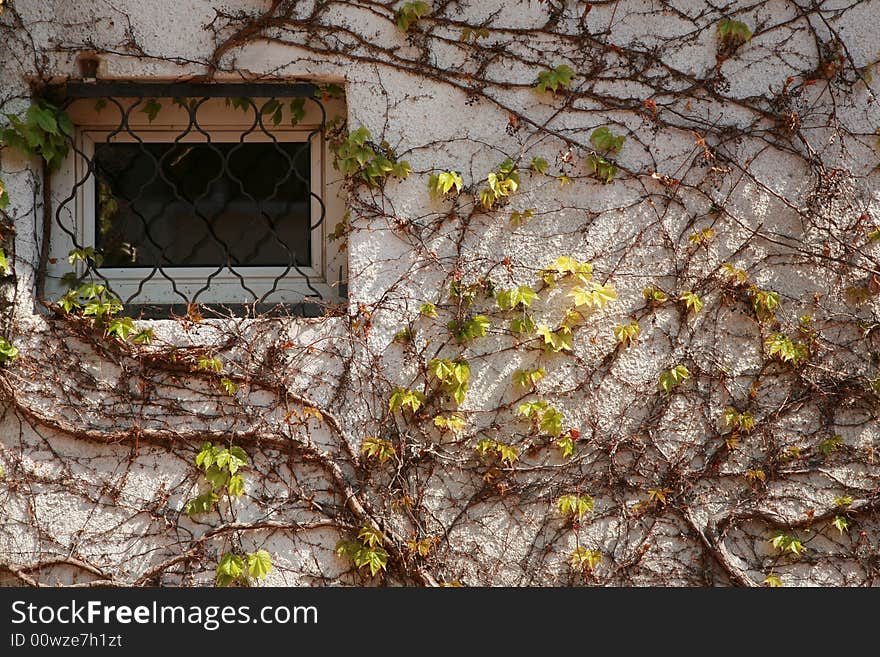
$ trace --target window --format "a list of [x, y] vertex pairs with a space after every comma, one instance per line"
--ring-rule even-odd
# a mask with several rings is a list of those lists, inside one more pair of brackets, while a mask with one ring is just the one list
[[[107, 85], [69, 84], [66, 107], [75, 127], [74, 143], [64, 163], [51, 179], [52, 213], [49, 261], [46, 268], [45, 297], [56, 300], [73, 284], [89, 279], [105, 285], [128, 307], [153, 315], [168, 315], [192, 304], [215, 305], [233, 309], [256, 305], [261, 311], [280, 304], [304, 312], [322, 302], [339, 302], [345, 297], [345, 261], [328, 236], [345, 213], [338, 180], [327, 152], [324, 129], [331, 117], [344, 115], [343, 99], [318, 95], [311, 85]], [[88, 254], [89, 258], [69, 263], [69, 253]]]

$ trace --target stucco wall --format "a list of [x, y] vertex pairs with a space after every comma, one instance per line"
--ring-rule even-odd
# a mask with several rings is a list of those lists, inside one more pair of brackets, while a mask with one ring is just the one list
[[[2, 169], [14, 225], [14, 271], [2, 332], [20, 348], [21, 357], [3, 369], [0, 414], [0, 561], [41, 582], [211, 583], [218, 554], [229, 549], [267, 549], [275, 562], [271, 585], [362, 581], [333, 547], [357, 528], [325, 467], [289, 445], [318, 446], [382, 517], [397, 517], [401, 496], [415, 498], [417, 510], [391, 522], [400, 536], [437, 536], [439, 546], [423, 566], [436, 579], [474, 585], [570, 583], [701, 584], [760, 583], [772, 572], [791, 585], [873, 583], [877, 564], [878, 405], [868, 383], [877, 377], [877, 290], [854, 306], [843, 292], [880, 272], [877, 245], [864, 237], [880, 220], [877, 172], [878, 82], [865, 82], [880, 49], [880, 1], [826, 4], [802, 17], [795, 2], [732, 3], [722, 12], [700, 2], [567, 3], [554, 24], [552, 2], [475, 2], [439, 7], [446, 22], [425, 19], [427, 35], [402, 36], [381, 4], [334, 3], [316, 20], [337, 29], [335, 42], [300, 25], [264, 29], [262, 39], [226, 50], [215, 79], [268, 76], [344, 83], [350, 129], [362, 125], [411, 163], [413, 175], [377, 190], [356, 187], [348, 246], [349, 316], [318, 319], [155, 321], [155, 343], [122, 356], [47, 313], [33, 296], [42, 224], [40, 163], [3, 149]], [[192, 0], [98, 3], [20, 0], [3, 15], [2, 97], [4, 113], [27, 107], [28, 81], [77, 77], [76, 54], [98, 52], [101, 78], [152, 80], [204, 75], [216, 45], [231, 32], [206, 30], [217, 8], [258, 14], [271, 3]], [[460, 347], [450, 341], [444, 325], [419, 316], [421, 303], [447, 304], [450, 279], [489, 276], [498, 288], [529, 284], [561, 254], [593, 262], [596, 280], [614, 286], [619, 301], [589, 313], [575, 333], [573, 354], [544, 354], [537, 343], [520, 350], [500, 314], [486, 338]], [[470, 422], [465, 438], [449, 443], [386, 409], [391, 386], [423, 386], [425, 362], [436, 354], [467, 357], [473, 378], [462, 410]], [[187, 518], [181, 509], [202, 484], [191, 462], [203, 436], [232, 436], [252, 457], [247, 494], [220, 517]], [[532, 440], [514, 408], [526, 395], [509, 384], [515, 370], [533, 364], [548, 370], [538, 389], [580, 433], [575, 461], [563, 458], [547, 439]], [[507, 156], [521, 166], [522, 186], [505, 207], [484, 213], [428, 196], [428, 174], [451, 168], [476, 187]], [[218, 346], [229, 369], [252, 376], [231, 399], [186, 371], [162, 372], [149, 363], [151, 351]], [[808, 369], [796, 374], [768, 358], [764, 341], [773, 330], [797, 334], [799, 316], [813, 314], [822, 337]], [[484, 434], [531, 442], [505, 492], [486, 484], [473, 445]], [[721, 262], [744, 269], [756, 286], [781, 294], [775, 325], [757, 322], [746, 301], [725, 298]], [[585, 174], [591, 130], [604, 125], [626, 136], [617, 179], [604, 185]], [[397, 435], [399, 454], [416, 462], [391, 471], [367, 471], [351, 457], [364, 435]], [[720, 416], [728, 405], [753, 407], [760, 428], [727, 451]], [[756, 35], [731, 57], [719, 60], [716, 24], [727, 15], [746, 22]], [[555, 499], [572, 490], [593, 494], [596, 510], [573, 531], [557, 517]], [[562, 63], [575, 68], [574, 97], [532, 90], [538, 71]], [[647, 310], [642, 288], [658, 285], [671, 294], [697, 289], [706, 306], [693, 317], [673, 301]], [[848, 495], [856, 501], [847, 533], [804, 523], [805, 514], [834, 517], [835, 498]], [[830, 81], [814, 75], [820, 60], [817, 37], [840, 40], [841, 72]], [[775, 529], [788, 527], [808, 542], [807, 556], [780, 555], [769, 542]], [[659, 374], [680, 362], [691, 371], [686, 393], [665, 395], [656, 388]], [[577, 545], [601, 551], [604, 560], [586, 580], [571, 571], [569, 556]], [[559, 322], [567, 286], [543, 292], [535, 316]], [[643, 336], [629, 349], [616, 348], [613, 327], [638, 316]], [[339, 420], [339, 433], [313, 418], [297, 425], [289, 411], [312, 405]], [[487, 26], [490, 34], [472, 52], [458, 41], [462, 25]], [[818, 458], [816, 444], [837, 434], [844, 445], [827, 459]], [[527, 171], [535, 155], [572, 183]], [[706, 248], [694, 246], [687, 236], [711, 226], [716, 236]], [[511, 228], [510, 212], [534, 207], [536, 219]], [[830, 388], [833, 376], [868, 390], [862, 395]], [[416, 329], [413, 345], [400, 345], [393, 337], [406, 325]], [[783, 127], [787, 110], [798, 113], [801, 127], [788, 136]], [[669, 488], [670, 503], [648, 503], [647, 491]], [[810, 455], [793, 462], [779, 456], [793, 445]], [[760, 467], [768, 477], [756, 485], [742, 474]], [[799, 92], [782, 108], [779, 94], [789, 84]], [[717, 158], [706, 160], [702, 135]], [[642, 101], [653, 98], [662, 121]], [[312, 11], [304, 2], [291, 17]]]

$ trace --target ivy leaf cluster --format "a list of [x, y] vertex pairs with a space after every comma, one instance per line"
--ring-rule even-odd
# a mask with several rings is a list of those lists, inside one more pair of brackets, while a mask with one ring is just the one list
[[495, 171], [489, 173], [486, 180], [488, 186], [479, 192], [479, 199], [482, 207], [487, 210], [491, 209], [498, 202], [516, 192], [520, 184], [520, 178], [518, 170], [512, 160], [508, 158], [497, 167]]
[[371, 135], [369, 130], [362, 126], [348, 134], [345, 138], [332, 144], [335, 157], [333, 166], [345, 176], [358, 176], [369, 185], [373, 187], [379, 187], [390, 175], [400, 179], [406, 179], [412, 171], [409, 163], [404, 160], [398, 160], [389, 145], [385, 143], [377, 146], [370, 141]]
[[344, 539], [337, 543], [336, 550], [337, 555], [350, 561], [359, 569], [367, 569], [373, 577], [381, 571], [386, 570], [389, 556], [387, 550], [383, 547], [384, 537], [382, 533], [365, 523], [358, 532], [357, 538], [352, 540]]
[[403, 33], [407, 33], [411, 27], [415, 26], [419, 20], [430, 12], [430, 7], [426, 2], [420, 1], [409, 2], [405, 2], [397, 11], [395, 15], [395, 23], [399, 31]]
[[470, 367], [467, 361], [461, 358], [454, 360], [442, 358], [434, 358], [428, 363], [428, 368], [432, 375], [438, 379], [441, 384], [443, 392], [459, 405], [463, 403], [470, 382]]
[[554, 94], [561, 89], [568, 89], [576, 76], [576, 72], [568, 65], [562, 64], [551, 70], [539, 71], [535, 87], [538, 92], [545, 93], [549, 91]]
[[611, 183], [619, 170], [614, 162], [608, 159], [610, 155], [619, 153], [625, 141], [625, 137], [621, 135], [614, 135], [608, 127], [603, 126], [596, 129], [591, 133], [590, 141], [595, 150], [587, 157], [586, 164], [587, 171], [589, 175], [606, 184]]
[[186, 506], [186, 513], [191, 516], [212, 511], [224, 492], [233, 497], [239, 497], [244, 493], [245, 481], [240, 473], [241, 469], [248, 467], [249, 463], [246, 452], [239, 446], [222, 447], [209, 442], [205, 442], [195, 457], [195, 464], [202, 472], [204, 477], [211, 487], [209, 491], [188, 502]]
[[272, 570], [273, 566], [271, 555], [265, 550], [261, 549], [253, 553], [249, 553], [244, 555], [228, 552], [222, 555], [216, 570], [216, 583], [218, 587], [225, 587], [235, 584], [246, 586], [250, 586], [253, 580], [264, 580]]
[[368, 458], [375, 459], [381, 465], [385, 463], [396, 456], [396, 450], [393, 444], [389, 441], [373, 436], [368, 436], [363, 439], [360, 452]]
[[56, 170], [67, 155], [74, 133], [73, 125], [68, 115], [55, 106], [43, 100], [38, 100], [27, 109], [23, 118], [10, 114], [4, 114], [10, 124], [3, 129], [0, 138], [4, 144], [24, 154], [41, 156], [52, 171]]
[[571, 521], [579, 521], [588, 513], [594, 512], [594, 500], [589, 494], [566, 494], [557, 499], [557, 507], [560, 514], [565, 518]]
[[717, 32], [720, 44], [720, 50], [725, 54], [729, 54], [733, 52], [741, 46], [752, 39], [753, 34], [750, 28], [743, 22], [727, 18], [720, 20], [717, 26]]
[[690, 373], [686, 366], [679, 364], [668, 370], [661, 373], [659, 379], [659, 387], [665, 392], [670, 392], [684, 381], [690, 377]]

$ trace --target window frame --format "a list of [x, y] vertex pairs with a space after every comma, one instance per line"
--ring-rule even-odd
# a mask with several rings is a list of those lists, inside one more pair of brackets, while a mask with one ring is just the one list
[[[256, 110], [250, 106], [246, 115], [239, 109], [214, 107], [207, 118], [200, 117], [195, 127], [188, 120], [163, 121], [161, 115], [152, 123], [139, 108], [150, 97], [170, 103], [178, 85], [151, 84], [153, 94], [144, 93], [134, 96], [123, 87], [123, 93], [100, 93], [97, 89], [76, 98], [112, 96], [129, 106], [124, 123], [107, 121], [94, 112], [90, 120], [83, 120], [81, 110], [74, 119], [75, 132], [71, 149], [58, 171], [51, 174], [50, 188], [53, 222], [49, 243], [50, 259], [45, 273], [44, 296], [53, 299], [67, 291], [60, 278], [72, 269], [81, 277], [88, 268], [80, 261], [71, 266], [66, 257], [77, 241], [80, 247], [95, 247], [97, 213], [95, 189], [96, 182], [92, 164], [95, 144], [112, 136], [111, 143], [204, 143], [309, 142], [311, 212], [310, 265], [285, 267], [257, 266], [176, 267], [96, 268], [98, 279], [104, 278], [126, 306], [165, 306], [185, 303], [183, 298], [174, 292], [175, 287], [189, 299], [200, 290], [196, 303], [223, 305], [253, 304], [259, 300], [268, 305], [294, 305], [320, 298], [331, 303], [344, 302], [345, 264], [342, 250], [327, 237], [346, 209], [340, 179], [331, 178], [331, 156], [321, 127], [326, 119], [324, 103], [308, 111], [306, 117], [295, 126], [269, 126], [268, 117], [259, 118], [261, 129], [249, 132]], [[204, 101], [227, 98], [250, 92], [254, 102], [278, 96], [278, 85], [220, 85], [189, 85], [186, 90]], [[311, 85], [283, 86], [282, 102], [292, 97], [311, 97], [315, 91]], [[256, 294], [257, 300], [242, 286], [242, 282]], [[57, 225], [64, 222], [66, 226], [63, 230]], [[338, 267], [341, 275], [330, 269]], [[341, 102], [337, 109], [345, 111]]]

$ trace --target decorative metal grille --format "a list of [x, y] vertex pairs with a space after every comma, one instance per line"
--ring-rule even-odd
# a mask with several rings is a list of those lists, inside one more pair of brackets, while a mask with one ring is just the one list
[[[62, 111], [87, 102], [102, 120], [100, 129], [80, 126], [69, 142], [74, 165], [71, 189], [54, 190], [65, 197], [54, 208], [53, 230], [64, 231], [75, 250], [96, 254], [84, 260], [68, 283], [94, 280], [106, 286], [132, 313], [148, 316], [180, 315], [194, 304], [219, 307], [235, 313], [281, 307], [294, 314], [315, 314], [330, 295], [341, 296], [345, 289], [329, 291], [324, 275], [327, 265], [321, 239], [328, 212], [317, 180], [324, 168], [322, 137], [328, 117], [313, 85], [71, 83], [66, 85]], [[170, 111], [178, 118], [169, 123], [161, 113]], [[119, 119], [107, 124], [106, 113]]]

